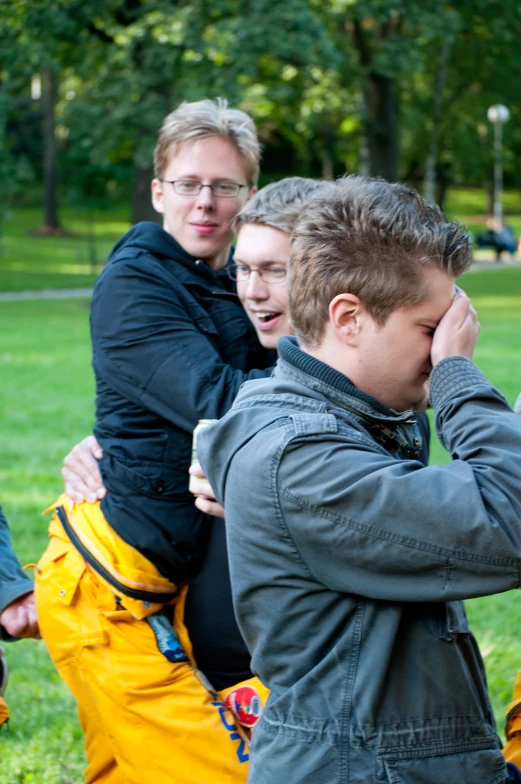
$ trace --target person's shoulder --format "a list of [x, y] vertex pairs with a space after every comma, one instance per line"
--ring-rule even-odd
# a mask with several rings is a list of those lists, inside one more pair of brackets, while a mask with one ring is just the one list
[[95, 285], [95, 292], [124, 280], [133, 288], [143, 288], [143, 285], [162, 286], [168, 283], [169, 287], [176, 287], [176, 277], [170, 273], [165, 258], [151, 250], [143, 247], [126, 246], [112, 254], [98, 278]]
[[143, 222], [135, 225], [124, 234], [114, 246], [109, 256], [107, 267], [114, 265], [131, 264], [136, 259], [145, 260], [149, 262], [163, 263], [167, 260], [175, 260], [178, 256], [183, 257], [184, 253], [182, 249], [170, 234], [159, 225], [152, 222]]
[[[249, 420], [248, 425], [256, 431], [252, 438], [249, 451], [252, 459], [256, 461], [261, 453], [263, 460], [285, 465], [290, 474], [295, 473], [300, 465], [309, 467], [312, 472], [321, 470], [329, 465], [329, 455], [344, 453], [354, 449], [361, 461], [363, 450], [384, 452], [365, 431], [346, 419], [337, 417], [331, 410], [310, 410], [299, 406], [300, 399], [296, 396], [274, 401], [273, 396], [260, 394], [256, 401], [256, 406], [246, 408], [242, 415]], [[267, 419], [265, 413], [260, 413], [264, 399], [269, 405], [271, 416]], [[255, 382], [257, 392], [262, 392], [262, 382]]]

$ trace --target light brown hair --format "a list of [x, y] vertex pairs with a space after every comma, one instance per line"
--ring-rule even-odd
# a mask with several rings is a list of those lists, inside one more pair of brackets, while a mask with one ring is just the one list
[[215, 100], [207, 99], [195, 102], [183, 102], [163, 120], [154, 154], [154, 169], [156, 177], [161, 177], [172, 157], [183, 144], [189, 141], [216, 136], [232, 142], [237, 148], [245, 162], [248, 183], [251, 187], [256, 185], [259, 173], [260, 147], [254, 122], [244, 111], [228, 107], [227, 100], [219, 98]]
[[303, 343], [309, 346], [319, 345], [329, 316], [329, 304], [334, 297], [345, 292], [355, 294], [378, 324], [384, 324], [393, 309], [415, 305], [429, 296], [422, 270], [429, 266], [437, 267], [456, 279], [470, 266], [472, 259], [469, 235], [458, 222], [446, 222], [438, 207], [428, 205], [413, 189], [381, 180], [349, 175], [333, 183], [324, 184], [323, 189], [306, 204], [293, 233], [289, 267], [289, 299], [291, 320], [297, 335]]
[[256, 224], [269, 226], [291, 234], [306, 202], [323, 187], [324, 181], [300, 177], [285, 178], [275, 183], [271, 183], [264, 187], [249, 200], [239, 213], [234, 222], [234, 228], [237, 233], [244, 224]]

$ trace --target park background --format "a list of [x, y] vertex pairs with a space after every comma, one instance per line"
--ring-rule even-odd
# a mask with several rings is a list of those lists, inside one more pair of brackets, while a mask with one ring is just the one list
[[[62, 489], [59, 472], [63, 456], [77, 440], [92, 431], [94, 393], [88, 329], [89, 296], [70, 296], [68, 289], [90, 289], [114, 242], [135, 221], [154, 218], [149, 199], [152, 151], [160, 121], [179, 101], [221, 96], [249, 112], [256, 120], [264, 150], [261, 185], [287, 175], [336, 177], [349, 170], [407, 182], [468, 225], [474, 236], [483, 231], [493, 208], [494, 132], [486, 117], [489, 106], [500, 103], [510, 108], [510, 120], [503, 128], [504, 215], [518, 237], [521, 230], [521, 104], [518, 91], [521, 80], [521, 5], [511, 0], [475, 0], [468, 2], [358, 0], [236, 0], [4, 0], [0, 8], [0, 325], [1, 411], [0, 498], [11, 524], [15, 546], [23, 563], [36, 561], [46, 544], [46, 520], [40, 514]], [[84, 765], [82, 741], [73, 701], [51, 666], [43, 643], [30, 641], [7, 646], [11, 676], [6, 696], [12, 712], [9, 731], [0, 733], [0, 784], [80, 784]], [[482, 330], [474, 358], [512, 404], [521, 389], [521, 268], [508, 257], [500, 264], [491, 263], [491, 251], [477, 251], [475, 267], [462, 282], [478, 309]], [[520, 660], [517, 592], [467, 602], [469, 614], [484, 654], [499, 730]], [[17, 299], [23, 291], [63, 290], [64, 298]], [[449, 458], [435, 441], [432, 458], [441, 464]]]

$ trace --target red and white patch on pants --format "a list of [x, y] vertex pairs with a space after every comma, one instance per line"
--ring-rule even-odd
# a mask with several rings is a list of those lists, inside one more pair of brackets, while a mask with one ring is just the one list
[[258, 692], [252, 685], [243, 685], [227, 694], [224, 701], [226, 706], [241, 725], [250, 728], [254, 726], [260, 717], [262, 710], [262, 702]]

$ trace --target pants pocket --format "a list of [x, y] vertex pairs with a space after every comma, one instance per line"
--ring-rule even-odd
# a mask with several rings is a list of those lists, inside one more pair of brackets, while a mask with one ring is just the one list
[[82, 559], [67, 540], [52, 536], [49, 543], [36, 568], [35, 575], [35, 599], [40, 630], [56, 667], [58, 668], [70, 661], [79, 656], [78, 636], [81, 627], [74, 608], [77, 597], [79, 584], [86, 568]]
[[384, 759], [383, 763], [386, 776], [384, 780], [390, 784], [505, 784], [507, 777], [505, 761], [500, 751], [495, 749], [482, 749], [450, 754], [442, 754], [435, 756], [410, 758], [406, 759]]
[[60, 603], [69, 605], [73, 602], [77, 586], [86, 569], [86, 564], [70, 542], [55, 536], [51, 536], [48, 547], [40, 559], [35, 569], [35, 584], [41, 588], [46, 585], [50, 588], [47, 600], [51, 599]]

